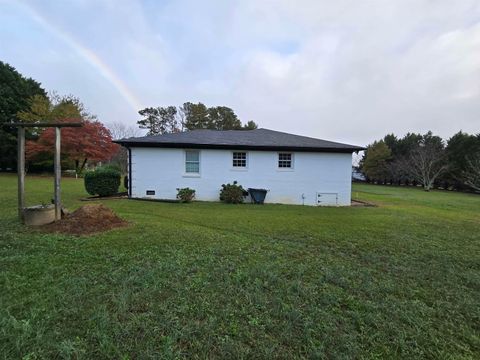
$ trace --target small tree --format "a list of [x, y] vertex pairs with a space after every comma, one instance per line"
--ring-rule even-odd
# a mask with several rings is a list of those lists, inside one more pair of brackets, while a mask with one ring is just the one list
[[[107, 161], [117, 152], [119, 145], [113, 143], [109, 130], [101, 123], [97, 121], [84, 120], [81, 128], [66, 128], [62, 129], [61, 138], [61, 151], [62, 157], [71, 161], [75, 164], [75, 169], [77, 174], [82, 172], [88, 160], [97, 161]], [[53, 157], [55, 137], [55, 128], [46, 128], [40, 135], [38, 141], [31, 141], [27, 142], [26, 153], [26, 158], [31, 160], [43, 154], [48, 154]], [[76, 119], [70, 119], [66, 120], [62, 120], [62, 122], [74, 121], [80, 121]]]
[[427, 134], [423, 135], [420, 143], [410, 154], [410, 156], [403, 161], [403, 168], [407, 174], [408, 174], [422, 185], [425, 191], [429, 191], [433, 186], [436, 179], [447, 170], [448, 166], [443, 141], [440, 137], [434, 136], [429, 131]]
[[391, 157], [391, 151], [388, 147], [383, 140], [379, 141], [376, 141], [372, 144], [368, 146], [366, 151], [364, 157], [361, 162], [361, 167], [363, 171], [368, 178], [377, 180], [381, 179], [385, 179], [389, 174], [388, 162]]

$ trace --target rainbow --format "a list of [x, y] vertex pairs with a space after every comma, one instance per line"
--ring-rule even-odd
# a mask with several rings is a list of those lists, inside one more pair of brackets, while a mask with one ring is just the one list
[[17, 2], [16, 4], [21, 6], [25, 12], [27, 12], [31, 18], [44, 28], [66, 43], [71, 48], [113, 86], [131, 107], [136, 112], [143, 108], [142, 103], [128, 87], [125, 83], [100, 57], [90, 49], [83, 45], [71, 35], [59, 28], [53, 25], [37, 10], [28, 4]]

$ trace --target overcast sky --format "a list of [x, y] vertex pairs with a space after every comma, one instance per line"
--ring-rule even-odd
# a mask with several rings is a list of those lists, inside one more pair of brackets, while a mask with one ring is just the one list
[[242, 121], [254, 120], [262, 127], [332, 140], [364, 145], [390, 132], [401, 135], [409, 131], [424, 132], [431, 130], [445, 138], [460, 130], [472, 133], [480, 133], [480, 0], [420, 0], [342, 1], [296, 0], [272, 1], [264, 0], [108, 1], [92, 0], [32, 1], [0, 0], [0, 60], [8, 62], [25, 75], [40, 81], [46, 89], [77, 96], [105, 123], [117, 121], [133, 126], [139, 118], [137, 111], [146, 106], [179, 105], [186, 101], [203, 102], [207, 105], [225, 105], [234, 109]]

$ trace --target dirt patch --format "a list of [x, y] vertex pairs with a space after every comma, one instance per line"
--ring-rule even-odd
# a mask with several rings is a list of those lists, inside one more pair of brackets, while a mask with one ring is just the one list
[[101, 204], [89, 204], [81, 207], [72, 213], [67, 215], [59, 221], [41, 227], [42, 230], [49, 232], [77, 235], [88, 235], [101, 232], [120, 227], [124, 227], [128, 225], [126, 221], [120, 218], [109, 208]]
[[82, 201], [90, 201], [116, 199], [123, 199], [128, 198], [128, 192], [123, 192], [108, 196], [98, 196], [100, 195], [92, 196], [80, 199]]
[[351, 202], [351, 206], [358, 207], [375, 207], [378, 205], [364, 201], [358, 200], [353, 200], [352, 198]]

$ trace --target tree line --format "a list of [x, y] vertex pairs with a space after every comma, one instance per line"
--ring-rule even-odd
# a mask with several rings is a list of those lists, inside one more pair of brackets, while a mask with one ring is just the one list
[[182, 106], [148, 107], [139, 111], [139, 115], [143, 117], [137, 123], [141, 129], [148, 129], [147, 135], [157, 135], [188, 130], [203, 129], [226, 130], [252, 130], [258, 127], [254, 121], [249, 121], [243, 125], [241, 121], [231, 108], [224, 106], [218, 106], [208, 107], [202, 103], [185, 102]]
[[388, 134], [382, 139], [375, 141], [368, 146], [359, 165], [360, 169], [365, 175], [368, 182], [380, 184], [413, 185], [421, 185], [427, 191], [433, 188], [480, 191], [480, 134], [473, 135], [460, 131], [445, 141], [441, 137], [434, 135], [430, 131], [425, 134], [408, 133], [401, 138], [393, 134]]

